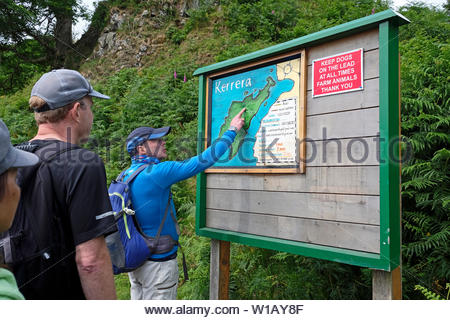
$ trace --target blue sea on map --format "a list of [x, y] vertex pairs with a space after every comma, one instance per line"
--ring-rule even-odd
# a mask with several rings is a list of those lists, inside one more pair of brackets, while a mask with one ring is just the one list
[[[260, 127], [262, 120], [267, 114], [271, 106], [275, 103], [282, 93], [292, 90], [294, 85], [294, 81], [290, 79], [284, 79], [279, 81], [277, 77], [277, 69], [276, 65], [271, 65], [266, 67], [261, 68], [223, 78], [212, 81], [212, 95], [211, 130], [211, 140], [213, 141], [217, 139], [220, 132], [220, 128], [224, 123], [230, 107], [233, 101], [243, 101], [245, 97], [252, 93], [255, 98], [259, 91], [267, 85], [267, 79], [270, 75], [275, 82], [275, 86], [271, 87], [268, 99], [262, 102], [255, 116], [251, 121], [244, 142], [241, 146], [237, 155], [228, 161], [229, 152], [228, 150], [213, 167], [229, 167], [256, 166], [257, 158], [254, 157], [254, 147], [256, 140], [256, 135]], [[224, 84], [244, 80], [243, 83], [250, 78], [251, 86], [236, 89], [234, 86], [231, 91], [229, 87], [227, 91], [215, 90], [218, 80], [221, 86]]]

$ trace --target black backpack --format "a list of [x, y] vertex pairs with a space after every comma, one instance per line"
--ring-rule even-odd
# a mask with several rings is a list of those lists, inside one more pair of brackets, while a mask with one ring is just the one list
[[[20, 290], [26, 299], [83, 299], [84, 297], [76, 266], [74, 249], [70, 226], [63, 201], [64, 197], [57, 193], [52, 182], [50, 164], [62, 154], [68, 151], [79, 147], [66, 143], [53, 141], [39, 146], [30, 142], [15, 146], [23, 150], [35, 153], [41, 160], [38, 164], [32, 167], [18, 169], [18, 183], [21, 188], [21, 199], [11, 228], [7, 231], [0, 234], [0, 256], [3, 255], [4, 261], [12, 269], [15, 276]], [[39, 206], [35, 205], [37, 200], [47, 194], [52, 194], [53, 203], [41, 201]]]

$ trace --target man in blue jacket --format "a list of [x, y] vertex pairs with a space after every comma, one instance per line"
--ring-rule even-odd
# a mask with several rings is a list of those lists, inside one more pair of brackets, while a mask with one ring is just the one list
[[[132, 158], [132, 164], [125, 174], [125, 179], [143, 164], [151, 164], [134, 179], [131, 185], [131, 197], [137, 220], [142, 230], [147, 236], [155, 237], [163, 219], [166, 215], [160, 234], [162, 238], [168, 235], [176, 242], [179, 236], [177, 231], [178, 227], [175, 221], [175, 210], [170, 191], [172, 184], [191, 177], [210, 167], [223, 155], [233, 142], [237, 132], [242, 128], [244, 121], [242, 115], [245, 111], [245, 107], [231, 121], [229, 130], [225, 132], [221, 138], [217, 140], [201, 154], [181, 162], [177, 161], [160, 162], [167, 157], [165, 146], [165, 141], [160, 139], [170, 132], [170, 127], [157, 128], [145, 127], [140, 127], [131, 132], [127, 139], [127, 150]], [[131, 300], [149, 300], [154, 299], [163, 300], [176, 299], [178, 279], [177, 244], [162, 253], [156, 252], [139, 268], [129, 274], [131, 285]], [[169, 217], [167, 211], [172, 210], [174, 218]]]

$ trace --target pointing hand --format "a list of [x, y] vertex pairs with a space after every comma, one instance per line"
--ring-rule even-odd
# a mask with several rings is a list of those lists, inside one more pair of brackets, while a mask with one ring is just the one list
[[247, 108], [243, 108], [232, 120], [230, 124], [230, 128], [231, 127], [233, 126], [237, 128], [237, 131], [239, 131], [243, 126], [245, 122], [245, 120], [242, 116], [246, 109]]

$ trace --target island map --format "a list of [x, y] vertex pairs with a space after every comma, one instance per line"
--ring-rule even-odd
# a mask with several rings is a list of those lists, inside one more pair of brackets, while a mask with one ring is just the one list
[[213, 167], [236, 167], [277, 166], [295, 165], [297, 163], [296, 154], [297, 113], [299, 97], [300, 65], [300, 58], [290, 60], [213, 80], [211, 87], [210, 127], [211, 141], [215, 141], [227, 131], [234, 116], [245, 107], [247, 111], [243, 114], [245, 121], [244, 126], [238, 133], [233, 143], [229, 149], [216, 163]]

